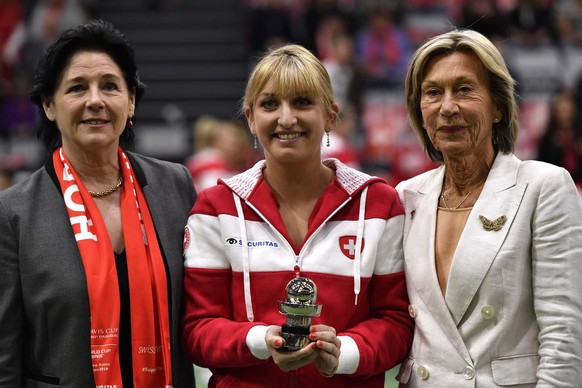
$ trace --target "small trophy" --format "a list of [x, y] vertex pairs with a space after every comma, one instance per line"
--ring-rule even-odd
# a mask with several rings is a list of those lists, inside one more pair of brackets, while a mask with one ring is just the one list
[[286, 315], [286, 321], [282, 326], [281, 335], [285, 341], [284, 349], [291, 350], [297, 350], [302, 348], [310, 342], [309, 337], [309, 330], [312, 318], [320, 315], [322, 306], [315, 304], [317, 296], [317, 288], [314, 282], [308, 278], [304, 277], [296, 277], [289, 282], [286, 287], [287, 301], [278, 301], [278, 308], [280, 313]]

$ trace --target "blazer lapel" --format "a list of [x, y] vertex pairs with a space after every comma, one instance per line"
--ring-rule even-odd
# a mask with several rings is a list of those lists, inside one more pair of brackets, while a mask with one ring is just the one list
[[440, 167], [419, 186], [418, 191], [410, 190], [403, 190], [403, 197], [406, 208], [407, 225], [404, 241], [406, 273], [409, 286], [413, 287], [417, 294], [454, 347], [467, 362], [471, 362], [470, 356], [442, 295], [436, 274], [435, 261], [435, 232], [438, 201], [444, 177], [444, 168]]
[[437, 298], [433, 299], [435, 294], [435, 289], [439, 289], [435, 268], [434, 255], [434, 246], [435, 238], [434, 233], [436, 222], [436, 204], [438, 200], [438, 190], [426, 186], [437, 186], [442, 183], [442, 169], [434, 177], [434, 179], [430, 179], [417, 191], [404, 190], [403, 194], [406, 205], [406, 215], [410, 220], [408, 228], [405, 232], [404, 240], [406, 264], [411, 269], [409, 275], [417, 292], [423, 297], [429, 306], [444, 305], [440, 291], [438, 293]]
[[[455, 252], [447, 286], [446, 303], [456, 326], [461, 321], [475, 295], [493, 262], [505, 239], [518, 210], [527, 186], [523, 185], [517, 185], [517, 174], [520, 162], [515, 156], [498, 154], [480, 196], [472, 210]], [[486, 229], [488, 222], [497, 220], [498, 228]]]
[[163, 254], [168, 255], [173, 251], [168, 251], [167, 240], [168, 242], [168, 235], [167, 224], [158, 220], [165, 220], [167, 216], [163, 207], [165, 195], [158, 189], [159, 185], [148, 185], [148, 178], [154, 179], [151, 173], [151, 169], [148, 169], [144, 163], [143, 167], [132, 153], [127, 153], [128, 157], [130, 160], [137, 179], [141, 187], [145, 197], [157, 235], [159, 244]]

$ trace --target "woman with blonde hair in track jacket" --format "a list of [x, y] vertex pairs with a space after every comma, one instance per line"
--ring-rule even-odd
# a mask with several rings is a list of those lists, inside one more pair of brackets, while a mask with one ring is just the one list
[[[266, 158], [247, 171], [202, 192], [193, 209], [186, 228], [185, 245], [185, 313], [183, 321], [183, 345], [193, 362], [212, 370], [210, 386], [262, 387], [283, 386], [320, 387], [384, 387], [385, 372], [402, 361], [411, 345], [413, 324], [407, 312], [408, 302], [404, 278], [402, 246], [403, 210], [395, 190], [383, 181], [348, 167], [334, 159], [321, 160], [323, 136], [334, 128], [340, 110], [334, 101], [328, 74], [317, 58], [299, 45], [286, 45], [268, 53], [257, 65], [249, 78], [243, 102], [243, 109], [252, 134], [262, 145]], [[322, 306], [321, 316], [313, 317], [308, 333], [309, 343], [298, 350], [286, 350], [280, 326], [287, 318], [278, 311], [277, 302], [286, 299], [286, 284], [297, 276], [310, 278], [318, 288], [317, 304]]]

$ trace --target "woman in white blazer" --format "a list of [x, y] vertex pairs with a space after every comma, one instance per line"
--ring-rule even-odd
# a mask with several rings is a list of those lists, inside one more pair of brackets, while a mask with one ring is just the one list
[[428, 155], [440, 167], [398, 184], [397, 188], [405, 208], [404, 246], [406, 279], [411, 304], [408, 310], [416, 322], [414, 341], [408, 360], [402, 364], [398, 379], [403, 387], [581, 387], [582, 381], [582, 205], [571, 177], [563, 168], [536, 161], [520, 161], [513, 153], [519, 125], [513, 80], [500, 53], [487, 38], [471, 30], [455, 30], [432, 38], [419, 48], [413, 57], [406, 79], [406, 102], [410, 121]]

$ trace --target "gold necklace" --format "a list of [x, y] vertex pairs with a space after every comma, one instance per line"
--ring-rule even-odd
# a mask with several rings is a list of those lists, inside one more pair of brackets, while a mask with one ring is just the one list
[[89, 194], [93, 197], [103, 197], [108, 195], [116, 191], [121, 185], [123, 181], [123, 180], [122, 176], [120, 176], [116, 184], [110, 188], [103, 191], [98, 191], [96, 192], [88, 190]]
[[444, 193], [441, 194], [441, 198], [446, 209], [453, 210], [457, 210], [465, 201], [468, 197], [473, 191], [474, 190], [472, 190], [468, 192], [457, 205], [453, 207], [449, 207], [445, 199]]

